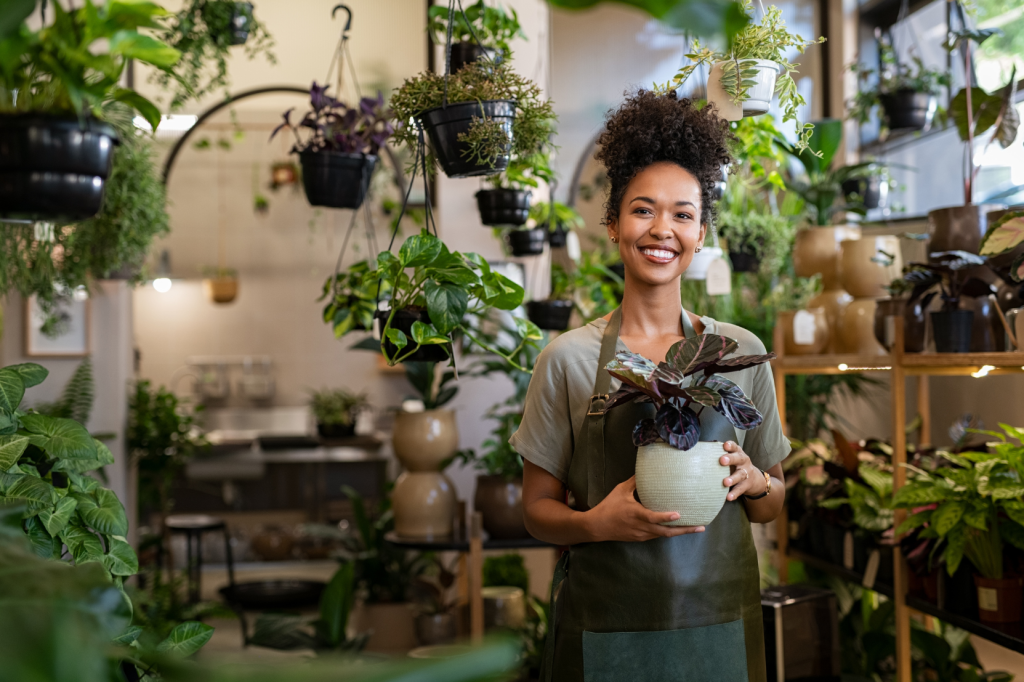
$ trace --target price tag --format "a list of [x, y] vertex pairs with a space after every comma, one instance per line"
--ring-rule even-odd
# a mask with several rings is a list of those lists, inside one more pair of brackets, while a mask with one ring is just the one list
[[977, 587], [979, 609], [993, 612], [998, 611], [998, 599], [997, 592], [994, 588]]
[[569, 258], [578, 263], [581, 257], [581, 246], [580, 241], [575, 231], [570, 230], [566, 236], [566, 250]]
[[724, 258], [715, 258], [708, 266], [706, 276], [706, 289], [708, 295], [725, 295], [731, 293], [731, 271], [728, 264]]
[[795, 313], [793, 320], [793, 329], [794, 343], [798, 345], [813, 345], [816, 328], [815, 316], [807, 310], [800, 310]]

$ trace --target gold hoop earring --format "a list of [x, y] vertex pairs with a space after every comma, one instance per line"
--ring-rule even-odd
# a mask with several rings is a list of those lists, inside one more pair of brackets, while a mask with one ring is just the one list
[[610, 239], [612, 243], [618, 243], [618, 239], [616, 236], [612, 236]]
[[695, 248], [695, 253], [699, 253], [701, 251], [702, 247], [699, 246]]

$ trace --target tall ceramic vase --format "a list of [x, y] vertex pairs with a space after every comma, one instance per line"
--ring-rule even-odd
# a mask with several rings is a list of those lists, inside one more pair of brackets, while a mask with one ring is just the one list
[[824, 352], [831, 353], [841, 352], [837, 341], [841, 336], [841, 324], [844, 310], [854, 298], [842, 288], [839, 279], [839, 245], [843, 240], [854, 239], [860, 236], [860, 228], [853, 226], [819, 226], [806, 228], [797, 233], [793, 254], [794, 269], [798, 277], [810, 277], [818, 274], [822, 275], [823, 291], [808, 302], [808, 309], [819, 308], [824, 309], [830, 330], [829, 341]]
[[454, 412], [450, 410], [430, 410], [422, 412], [402, 412], [397, 415], [394, 426], [393, 447], [395, 454], [406, 470], [399, 477], [392, 492], [392, 505], [394, 513], [396, 533], [402, 537], [422, 539], [444, 538], [451, 535], [456, 503], [454, 485], [440, 470], [442, 463], [458, 449], [458, 434]]
[[843, 313], [841, 346], [843, 352], [869, 356], [887, 354], [886, 349], [879, 342], [874, 331], [877, 301], [886, 295], [885, 286], [902, 274], [902, 260], [899, 237], [888, 235], [845, 240], [841, 244], [839, 267], [840, 279], [844, 289], [854, 296], [854, 301], [847, 306]]

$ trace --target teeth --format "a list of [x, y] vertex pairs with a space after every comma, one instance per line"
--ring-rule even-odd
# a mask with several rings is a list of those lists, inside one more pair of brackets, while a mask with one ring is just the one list
[[642, 253], [658, 259], [672, 259], [676, 254], [671, 251], [662, 249], [646, 248], [641, 251]]

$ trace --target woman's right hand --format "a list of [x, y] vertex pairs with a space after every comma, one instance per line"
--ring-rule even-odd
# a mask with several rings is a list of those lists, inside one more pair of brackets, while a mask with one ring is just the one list
[[636, 481], [634, 476], [615, 487], [597, 506], [585, 513], [591, 536], [597, 541], [615, 541], [640, 542], [662, 537], [671, 537], [705, 531], [705, 526], [682, 526], [676, 527], [659, 525], [665, 522], [678, 520], [679, 516], [678, 512], [657, 512], [647, 509], [635, 499]]

